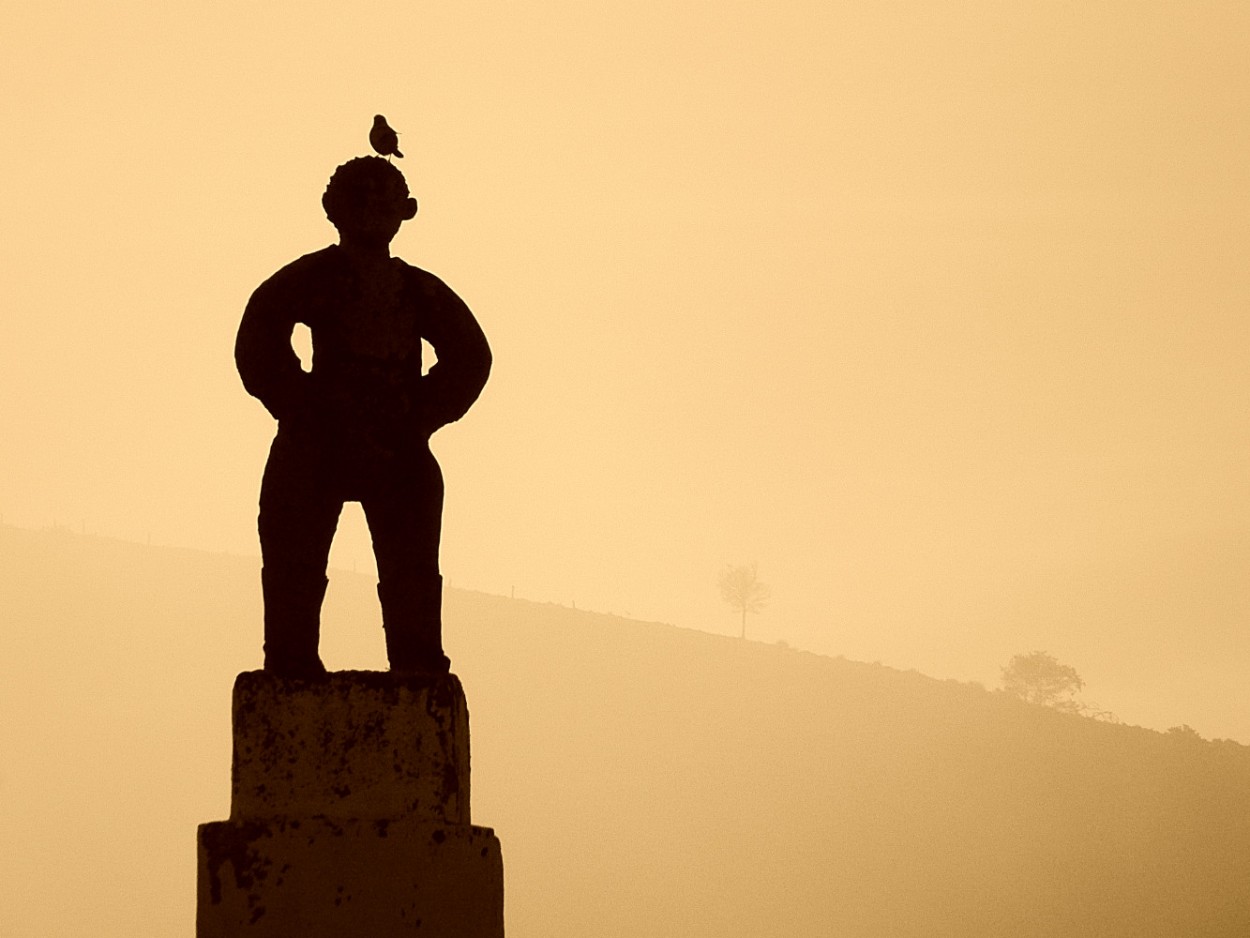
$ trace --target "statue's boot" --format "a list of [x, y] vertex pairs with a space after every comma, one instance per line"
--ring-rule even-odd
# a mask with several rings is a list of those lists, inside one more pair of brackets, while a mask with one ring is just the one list
[[326, 670], [319, 656], [320, 611], [328, 581], [324, 575], [303, 570], [269, 565], [262, 568], [262, 588], [264, 603], [264, 669], [282, 677], [311, 679], [325, 676]]
[[378, 594], [381, 603], [388, 658], [392, 672], [444, 674], [449, 673], [450, 663], [442, 648], [441, 621], [442, 577], [436, 573], [407, 573], [378, 583]]

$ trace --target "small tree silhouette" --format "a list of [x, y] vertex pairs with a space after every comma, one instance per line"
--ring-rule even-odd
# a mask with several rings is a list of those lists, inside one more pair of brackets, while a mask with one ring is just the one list
[[1038, 704], [1073, 713], [1082, 713], [1085, 707], [1073, 696], [1084, 687], [1084, 682], [1072, 667], [1062, 664], [1051, 655], [1043, 651], [1035, 651], [1028, 654], [1018, 654], [1001, 670], [1004, 691], [1030, 703]]
[[759, 613], [770, 598], [771, 590], [767, 585], [759, 581], [756, 563], [750, 565], [728, 566], [719, 575], [719, 587], [722, 598], [734, 609], [741, 613], [741, 638], [745, 638], [746, 617], [748, 613]]
[[1193, 728], [1187, 724], [1182, 724], [1177, 726], [1173, 726], [1167, 729], [1166, 735], [1172, 738], [1183, 740], [1189, 742], [1203, 742], [1204, 738]]

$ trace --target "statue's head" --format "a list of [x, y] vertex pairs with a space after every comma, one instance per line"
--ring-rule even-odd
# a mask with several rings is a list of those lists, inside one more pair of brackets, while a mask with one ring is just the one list
[[417, 201], [411, 197], [403, 174], [391, 163], [379, 157], [370, 156], [352, 159], [338, 167], [331, 178], [323, 195], [322, 202], [326, 215], [339, 231], [341, 239], [381, 246], [389, 243], [403, 222], [414, 217], [417, 211]]

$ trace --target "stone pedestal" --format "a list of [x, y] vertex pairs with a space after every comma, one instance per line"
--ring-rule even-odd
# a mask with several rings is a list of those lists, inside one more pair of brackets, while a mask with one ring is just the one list
[[463, 692], [456, 676], [401, 676], [383, 672], [339, 672], [317, 681], [280, 679], [263, 672], [242, 673], [234, 688], [234, 747], [231, 819], [199, 826], [198, 938], [379, 938], [411, 934], [439, 938], [503, 938], [503, 887], [501, 847], [492, 830], [470, 825], [468, 715]]

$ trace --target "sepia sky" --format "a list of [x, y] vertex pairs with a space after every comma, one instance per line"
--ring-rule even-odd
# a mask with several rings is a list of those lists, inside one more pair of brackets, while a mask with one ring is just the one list
[[[363, 153], [374, 112], [401, 131], [402, 167], [422, 210], [395, 240], [394, 253], [443, 277], [475, 311], [495, 349], [495, 372], [475, 410], [434, 439], [448, 485], [442, 566], [450, 584], [725, 632], [737, 630], [714, 585], [724, 564], [757, 561], [774, 599], [748, 626], [756, 638], [990, 683], [1011, 654], [1043, 647], [1081, 671], [1096, 698], [1129, 716], [1233, 733], [1230, 695], [1250, 664], [1250, 323], [1250, 65], [1250, 8], [1235, 2], [690, 3], [680, 2], [139, 4], [10, 4], [0, 30], [4, 276], [0, 281], [0, 512], [5, 522], [254, 555], [258, 483], [274, 425], [234, 373], [233, 336], [249, 292], [282, 264], [334, 240], [318, 199], [335, 165]], [[347, 511], [332, 563], [364, 570], [371, 558], [363, 518]]]

